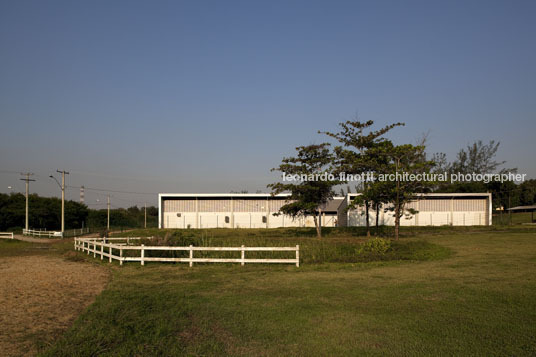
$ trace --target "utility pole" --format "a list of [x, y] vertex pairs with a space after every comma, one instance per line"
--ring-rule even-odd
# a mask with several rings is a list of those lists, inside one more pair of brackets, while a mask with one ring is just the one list
[[147, 206], [145, 201], [145, 206], [144, 204], [145, 210], [144, 224], [144, 228], [147, 228]]
[[62, 238], [64, 233], [65, 227], [65, 175], [68, 174], [69, 174], [69, 172], [57, 170], [57, 172], [62, 174], [62, 182], [61, 186], [62, 194], [62, 213], [61, 228]]
[[19, 179], [26, 182], [26, 193], [25, 222], [25, 228], [27, 232], [29, 229], [29, 182], [32, 181], [36, 181], [33, 179], [29, 179], [31, 178], [29, 177], [33, 175], [33, 173], [22, 173], [20, 174], [27, 177], [25, 178]]
[[107, 198], [107, 229], [109, 232], [110, 226], [110, 196], [108, 193]]

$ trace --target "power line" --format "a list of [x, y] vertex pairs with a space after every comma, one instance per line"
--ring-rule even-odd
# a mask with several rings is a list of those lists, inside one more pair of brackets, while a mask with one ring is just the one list
[[0, 173], [13, 174], [20, 174], [20, 172], [16, 171], [4, 170], [0, 170]]
[[[85, 187], [84, 185], [85, 190], [101, 192], [121, 193], [128, 194], [150, 195], [157, 195], [158, 193], [141, 192], [127, 191], [115, 190], [105, 189], [95, 188]], [[68, 186], [66, 187], [79, 189], [82, 187], [80, 186]]]

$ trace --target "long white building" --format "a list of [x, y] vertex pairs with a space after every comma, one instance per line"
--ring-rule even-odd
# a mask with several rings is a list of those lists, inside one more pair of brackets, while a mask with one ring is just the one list
[[[420, 194], [416, 200], [406, 205], [406, 209], [412, 209], [418, 212], [411, 215], [409, 211], [404, 214], [400, 221], [401, 226], [433, 226], [450, 225], [457, 226], [492, 225], [492, 198], [491, 193], [431, 193], [427, 194]], [[340, 226], [366, 226], [366, 220], [365, 208], [363, 206], [353, 209], [346, 209], [358, 194], [349, 194], [339, 208], [338, 222]], [[386, 207], [382, 207], [376, 213], [373, 209], [369, 209], [369, 224], [374, 225], [376, 221], [376, 215], [379, 214], [379, 224], [390, 226], [394, 225], [394, 212], [385, 209]]]
[[[267, 228], [290, 227], [314, 227], [314, 217], [308, 217], [295, 219], [286, 215], [276, 215], [287, 200], [289, 194], [272, 195], [267, 193], [257, 194], [189, 194], [163, 193], [159, 196], [159, 228]], [[444, 194], [435, 193], [419, 195], [418, 199], [406, 207], [416, 209], [418, 213], [401, 217], [401, 226], [452, 225], [491, 225], [491, 193], [462, 193]], [[349, 194], [345, 197], [336, 197], [327, 204], [320, 208], [321, 216], [320, 221], [323, 227], [344, 226], [366, 226], [366, 219], [363, 206], [349, 211], [348, 207], [357, 194]], [[378, 213], [380, 225], [394, 225], [394, 214], [381, 208]], [[375, 225], [376, 213], [372, 208], [369, 213], [369, 224]]]
[[[290, 227], [314, 227], [314, 218], [310, 217], [294, 219], [286, 215], [275, 215], [285, 203], [289, 195], [281, 194], [273, 196], [269, 193], [253, 194], [236, 194], [232, 193], [210, 194], [187, 194], [161, 193], [159, 197], [159, 228], [267, 228]], [[322, 209], [321, 226], [337, 226], [338, 208], [344, 197], [336, 197]]]

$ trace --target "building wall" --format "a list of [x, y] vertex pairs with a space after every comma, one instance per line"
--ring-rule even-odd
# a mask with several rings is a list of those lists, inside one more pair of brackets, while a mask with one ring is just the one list
[[[285, 203], [285, 199], [263, 198], [256, 199], [226, 198], [192, 198], [182, 197], [178, 198], [168, 197], [162, 197], [160, 204], [160, 227], [165, 228], [265, 228], [292, 227], [314, 227], [314, 217], [308, 217], [294, 219], [286, 215], [273, 216]], [[328, 227], [335, 226], [338, 219], [336, 213], [323, 213], [322, 225]]]
[[[294, 219], [285, 215], [273, 216], [285, 203], [285, 197], [275, 197], [267, 196], [246, 198], [242, 197], [215, 197], [205, 196], [200, 198], [192, 197], [168, 197], [163, 195], [159, 203], [159, 210], [160, 228], [267, 228], [290, 227], [314, 227], [314, 220], [312, 216]], [[409, 214], [401, 218], [401, 226], [478, 225], [491, 225], [490, 209], [491, 201], [491, 194], [466, 196], [455, 194], [442, 194], [426, 196], [407, 205], [407, 209], [412, 208], [419, 212], [414, 215]], [[322, 226], [326, 227], [339, 226], [366, 226], [364, 207], [346, 211], [348, 205], [356, 194], [349, 194], [340, 205], [337, 213], [333, 212], [323, 213]], [[382, 208], [379, 213], [379, 225], [394, 225], [393, 211], [384, 212]], [[369, 211], [369, 225], [375, 225], [376, 213], [373, 209]]]
[[337, 226], [348, 226], [348, 218], [349, 216], [347, 211], [346, 210], [348, 206], [349, 202], [349, 196], [347, 195], [339, 207], [337, 217], [338, 222]]
[[[475, 197], [460, 197], [453, 195], [446, 195], [443, 197], [428, 197], [412, 202], [405, 207], [408, 209], [414, 209], [419, 212], [413, 215], [408, 212], [401, 218], [400, 222], [401, 226], [436, 226], [447, 225], [460, 226], [483, 225], [490, 225], [489, 208], [491, 198], [489, 196]], [[357, 209], [347, 211], [347, 226], [366, 226], [366, 220], [364, 206]], [[394, 213], [390, 210], [385, 213], [383, 209], [379, 209], [379, 224], [391, 226], [394, 225]], [[369, 225], [375, 225], [376, 213], [374, 210], [369, 210]]]
[[[270, 213], [269, 215], [263, 212], [191, 212], [164, 212], [163, 217], [162, 228], [267, 228], [290, 227], [314, 227], [314, 222], [312, 217], [294, 219], [286, 215], [274, 216]], [[265, 216], [266, 220], [262, 221]]]
[[[424, 212], [422, 211], [414, 215], [404, 215], [400, 221], [401, 226], [434, 226], [449, 225], [460, 226], [483, 225], [488, 225], [487, 220], [487, 215], [486, 211], [478, 212], [469, 211], [465, 212]], [[366, 226], [366, 220], [364, 212], [358, 212], [354, 210], [348, 213], [348, 226]], [[380, 210], [379, 225], [393, 226], [395, 221], [393, 212], [385, 213]], [[372, 210], [369, 213], [369, 223], [372, 227], [376, 222], [376, 212]]]

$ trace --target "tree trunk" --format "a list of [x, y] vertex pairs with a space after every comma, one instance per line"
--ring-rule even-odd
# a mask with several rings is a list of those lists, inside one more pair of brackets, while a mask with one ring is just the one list
[[377, 202], [375, 206], [376, 216], [376, 220], [375, 225], [376, 229], [375, 231], [377, 237], [379, 234], [379, 210], [380, 204], [378, 203]]
[[[396, 190], [395, 211], [395, 240], [399, 240], [399, 234], [400, 216], [400, 212], [401, 208], [400, 205], [400, 183], [397, 177], [396, 184]], [[398, 168], [400, 164], [400, 160], [398, 157], [396, 164], [396, 173], [398, 173]]]
[[399, 239], [399, 235], [400, 217], [400, 208], [398, 203], [396, 203], [395, 210], [395, 240], [397, 240]]
[[370, 238], [370, 232], [369, 215], [369, 201], [365, 201], [366, 225], [367, 237]]
[[[321, 226], [319, 224], [319, 219], [317, 217], [317, 213], [315, 213], [313, 217], [314, 217], [314, 221], [317, 233], [317, 237], [320, 238], [321, 238]], [[318, 214], [320, 214], [319, 212]]]

